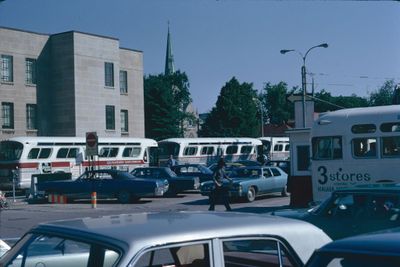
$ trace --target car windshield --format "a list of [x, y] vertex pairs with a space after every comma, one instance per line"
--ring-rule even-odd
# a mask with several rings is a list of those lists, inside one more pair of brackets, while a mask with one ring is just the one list
[[165, 168], [165, 169], [169, 176], [174, 177], [176, 177], [178, 175], [170, 169], [169, 168]]
[[256, 169], [240, 168], [236, 168], [230, 175], [230, 177], [235, 178], [255, 178], [260, 176], [261, 174], [261, 169]]

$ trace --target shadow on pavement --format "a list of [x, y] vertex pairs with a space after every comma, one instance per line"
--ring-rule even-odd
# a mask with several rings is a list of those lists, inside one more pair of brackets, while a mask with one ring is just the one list
[[265, 207], [248, 207], [236, 208], [232, 208], [232, 211], [238, 212], [249, 213], [257, 213], [261, 214], [263, 213], [267, 213], [278, 210], [282, 209], [286, 209], [291, 208], [289, 205], [285, 205], [283, 206]]

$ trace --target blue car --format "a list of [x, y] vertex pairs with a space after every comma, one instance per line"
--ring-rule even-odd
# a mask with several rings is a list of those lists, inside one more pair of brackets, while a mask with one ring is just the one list
[[[226, 182], [223, 186], [229, 186], [229, 196], [233, 198], [243, 198], [249, 202], [254, 201], [259, 196], [274, 193], [281, 193], [282, 196], [287, 196], [287, 174], [278, 167], [258, 166], [250, 166], [246, 167], [240, 167], [233, 170], [229, 176], [233, 181], [232, 183]], [[205, 196], [210, 196], [210, 194], [214, 188], [214, 184], [212, 180], [201, 184], [201, 194]]]
[[200, 181], [200, 183], [203, 182], [208, 181], [213, 179], [213, 171], [211, 170], [207, 167], [203, 165], [199, 164], [183, 164], [181, 165], [176, 165], [171, 167], [171, 170], [175, 172], [178, 176], [184, 176], [189, 177], [187, 176], [195, 177], [199, 177]]
[[167, 180], [169, 184], [169, 189], [167, 193], [169, 195], [175, 195], [182, 192], [190, 190], [198, 190], [200, 186], [199, 177], [181, 176], [177, 176], [170, 168], [166, 167], [140, 167], [135, 169], [131, 171], [131, 174], [136, 177], [145, 179], [150, 180], [155, 180], [160, 179]]
[[138, 179], [134, 177], [127, 172], [110, 169], [106, 169], [100, 170], [87, 171], [75, 180], [67, 180], [47, 181], [38, 183], [37, 186], [38, 191], [44, 191], [45, 195], [54, 194], [60, 194], [66, 196], [69, 201], [75, 199], [86, 199], [90, 198], [92, 192], [96, 192], [98, 198], [116, 198], [123, 204], [138, 200], [143, 197], [147, 197], [162, 196], [168, 189], [168, 181], [162, 179], [150, 181], [142, 179]]

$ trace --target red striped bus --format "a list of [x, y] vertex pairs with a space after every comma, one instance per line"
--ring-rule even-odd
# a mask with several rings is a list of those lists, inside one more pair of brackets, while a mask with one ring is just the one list
[[[77, 177], [87, 169], [90, 163], [85, 153], [86, 147], [86, 141], [85, 137], [14, 137], [0, 142], [0, 189], [5, 190], [12, 188], [13, 174], [16, 180], [15, 185], [17, 189], [26, 189], [30, 188], [32, 174], [59, 173], [71, 173], [73, 177]], [[98, 142], [98, 156], [94, 156], [91, 166], [98, 168], [112, 168], [129, 171], [137, 167], [147, 166], [152, 165], [156, 159], [157, 147], [157, 141], [150, 139], [140, 138], [106, 137], [99, 137]]]

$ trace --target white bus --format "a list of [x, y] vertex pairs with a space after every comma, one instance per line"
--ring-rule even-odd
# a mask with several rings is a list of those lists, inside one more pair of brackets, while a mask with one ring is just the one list
[[[8, 189], [12, 188], [13, 173], [17, 179], [15, 184], [17, 189], [28, 189], [31, 184], [31, 176], [35, 174], [58, 173], [70, 173], [75, 177], [83, 173], [90, 163], [85, 155], [86, 145], [86, 141], [85, 137], [14, 137], [0, 142], [0, 189]], [[129, 171], [136, 167], [145, 166], [155, 163], [151, 161], [156, 160], [157, 144], [156, 140], [141, 138], [122, 138], [98, 137], [98, 147], [99, 155], [95, 156], [91, 166], [98, 168], [114, 168]]]
[[288, 160], [290, 157], [290, 148], [289, 137], [259, 137], [258, 139], [262, 141], [264, 147], [263, 150], [265, 155], [267, 156], [268, 160]]
[[217, 161], [219, 157], [223, 156], [226, 161], [249, 160], [256, 160], [258, 155], [262, 149], [262, 143], [260, 140], [253, 138], [242, 138], [217, 137], [213, 138], [173, 138], [162, 140], [158, 142], [159, 152], [159, 162], [161, 166], [165, 165], [171, 154], [180, 164], [189, 163], [196, 163], [209, 165]]
[[391, 106], [345, 109], [327, 113], [315, 121], [311, 130], [312, 158], [311, 169], [313, 196], [313, 201], [322, 201], [335, 189], [365, 184], [388, 183], [400, 183], [400, 104]]

